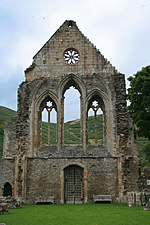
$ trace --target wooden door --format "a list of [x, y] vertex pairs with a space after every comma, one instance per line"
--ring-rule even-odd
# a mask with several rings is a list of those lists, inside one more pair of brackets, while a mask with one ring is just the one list
[[82, 168], [78, 166], [70, 166], [65, 169], [65, 202], [68, 204], [79, 204], [83, 202], [83, 168]]

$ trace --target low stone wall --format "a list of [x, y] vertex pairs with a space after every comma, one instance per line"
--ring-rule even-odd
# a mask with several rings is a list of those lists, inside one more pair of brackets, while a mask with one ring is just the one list
[[131, 206], [146, 206], [148, 204], [150, 197], [150, 193], [148, 192], [128, 192], [127, 195], [128, 205]]

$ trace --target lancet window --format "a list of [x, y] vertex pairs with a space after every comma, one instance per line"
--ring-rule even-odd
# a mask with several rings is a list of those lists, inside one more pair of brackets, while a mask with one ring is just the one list
[[75, 80], [70, 80], [67, 84], [64, 89], [63, 99], [64, 107], [64, 131], [62, 139], [64, 144], [81, 144], [81, 106], [81, 96], [78, 85], [73, 81]]
[[48, 145], [52, 144], [56, 144], [57, 142], [57, 110], [55, 102], [49, 97], [48, 97], [41, 103], [40, 110], [42, 119], [41, 122], [41, 143], [42, 145], [46, 144]]
[[104, 117], [103, 108], [103, 104], [102, 100], [101, 100], [96, 96], [91, 99], [88, 106], [88, 110], [87, 115], [88, 115], [87, 124], [88, 130], [87, 128], [88, 136], [87, 134], [88, 140], [88, 144], [96, 145], [103, 144], [104, 142]]

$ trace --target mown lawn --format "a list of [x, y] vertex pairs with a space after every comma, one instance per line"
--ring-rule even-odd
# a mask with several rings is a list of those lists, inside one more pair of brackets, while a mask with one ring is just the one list
[[4, 215], [0, 215], [0, 223], [6, 223], [6, 225], [150, 225], [150, 211], [144, 211], [142, 207], [129, 207], [126, 205], [102, 204], [88, 204], [86, 205], [25, 205], [20, 209], [11, 209], [8, 214]]

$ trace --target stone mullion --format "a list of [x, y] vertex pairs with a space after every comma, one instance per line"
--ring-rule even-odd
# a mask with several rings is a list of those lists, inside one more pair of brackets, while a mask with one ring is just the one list
[[[38, 111], [34, 119], [34, 149], [38, 149], [37, 148], [42, 142], [42, 113], [39, 111]], [[35, 155], [35, 152], [34, 153]]]
[[59, 128], [60, 122], [59, 123], [60, 119], [59, 108], [60, 107], [59, 105], [56, 111], [56, 145], [57, 143], [59, 147], [60, 143], [59, 139], [60, 141], [60, 126]]
[[84, 131], [83, 126], [84, 122], [82, 121], [84, 121], [83, 114], [84, 116], [83, 103], [83, 99], [81, 95], [80, 98], [80, 137], [81, 143], [83, 146], [84, 139], [83, 135], [84, 135], [83, 129]]
[[98, 111], [94, 110], [94, 131], [95, 141], [95, 145], [97, 145], [97, 123], [96, 125], [97, 119], [97, 112]]
[[34, 126], [33, 130], [34, 128], [33, 141], [33, 152], [35, 155], [35, 150], [37, 147], [37, 119], [35, 116], [34, 121]]
[[40, 110], [38, 113], [37, 129], [37, 146], [43, 145], [42, 144], [42, 113]]
[[48, 111], [48, 145], [50, 145], [50, 112], [51, 112], [48, 108], [47, 113]]
[[[82, 121], [83, 119], [82, 125], [83, 123], [82, 131], [83, 145], [84, 149], [86, 149], [88, 138], [87, 122], [88, 117], [87, 119], [87, 112], [86, 111], [87, 107], [85, 107], [84, 103], [82, 103], [82, 114], [83, 116]], [[81, 100], [83, 101], [83, 99]]]
[[64, 95], [61, 99], [61, 107], [60, 105], [61, 109], [60, 112], [61, 110], [61, 145], [65, 144], [64, 143], [64, 97], [65, 99]]

